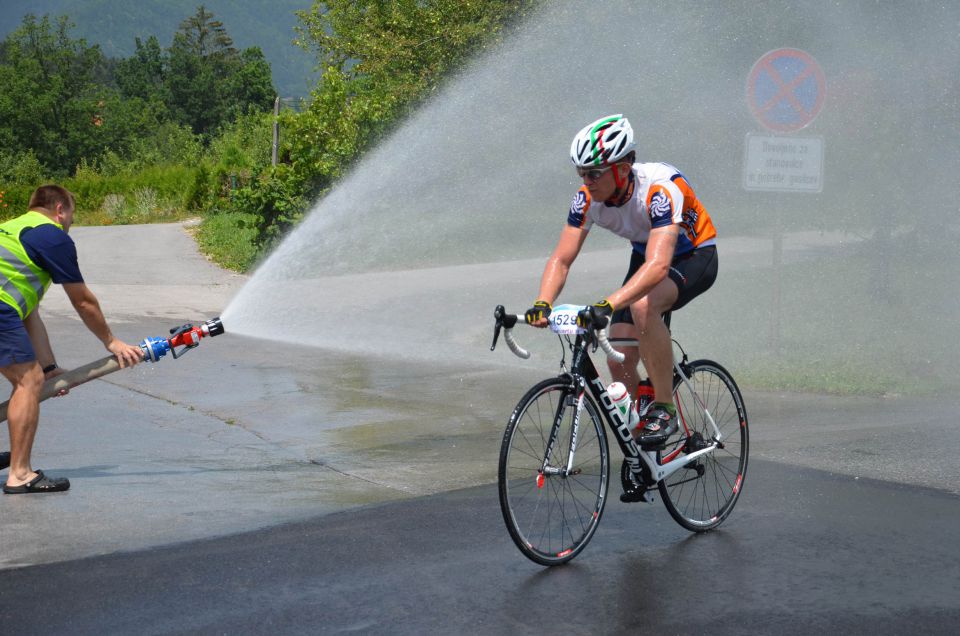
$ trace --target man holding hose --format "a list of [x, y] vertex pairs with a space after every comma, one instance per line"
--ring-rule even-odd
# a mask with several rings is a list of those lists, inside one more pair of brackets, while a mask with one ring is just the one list
[[121, 368], [134, 365], [142, 360], [142, 350], [137, 346], [127, 344], [114, 337], [102, 313], [96, 297], [84, 282], [78, 266], [76, 248], [67, 233], [72, 223], [75, 209], [74, 197], [67, 189], [55, 185], [44, 185], [31, 195], [27, 214], [0, 224], [0, 371], [13, 386], [7, 413], [11, 449], [9, 453], [0, 452], [0, 470], [10, 467], [3, 489], [4, 494], [42, 493], [64, 491], [70, 487], [68, 479], [51, 477], [31, 467], [30, 457], [38, 424], [40, 395], [44, 381], [65, 372], [57, 366], [46, 330], [38, 310], [39, 302], [51, 282], [62, 285], [67, 296], [86, 326], [116, 358]]

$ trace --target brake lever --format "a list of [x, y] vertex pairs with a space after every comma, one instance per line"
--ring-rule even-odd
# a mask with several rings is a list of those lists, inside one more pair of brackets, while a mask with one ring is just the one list
[[494, 351], [499, 337], [503, 322], [503, 317], [505, 313], [505, 309], [503, 305], [498, 305], [494, 310], [495, 325], [493, 339], [490, 350]]
[[517, 317], [512, 315], [508, 315], [503, 305], [499, 305], [495, 308], [494, 315], [496, 321], [493, 340], [491, 347], [491, 351], [494, 350], [500, 334], [501, 328], [512, 329], [518, 322]]

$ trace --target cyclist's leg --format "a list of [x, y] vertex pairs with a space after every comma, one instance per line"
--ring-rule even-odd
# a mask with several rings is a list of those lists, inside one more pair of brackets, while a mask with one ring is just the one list
[[716, 246], [707, 246], [682, 255], [673, 260], [667, 277], [656, 286], [649, 294], [632, 305], [631, 309], [640, 347], [640, 354], [655, 389], [655, 401], [668, 404], [673, 404], [673, 357], [672, 342], [669, 330], [661, 318], [664, 313], [677, 310], [711, 287], [717, 276]]
[[631, 305], [630, 310], [633, 321], [633, 331], [639, 344], [639, 354], [649, 377], [654, 387], [656, 402], [671, 404], [673, 400], [672, 395], [673, 357], [670, 333], [661, 316], [669, 310], [677, 300], [678, 290], [676, 283], [671, 278], [666, 278], [659, 283], [645, 296]]
[[662, 280], [647, 296], [631, 306], [640, 348], [641, 358], [646, 367], [655, 391], [655, 403], [663, 405], [660, 409], [655, 407], [648, 411], [647, 421], [640, 438], [652, 443], [662, 443], [676, 430], [676, 418], [673, 391], [673, 359], [672, 342], [669, 329], [662, 319], [663, 314], [678, 309], [711, 286], [716, 277], [717, 265], [715, 247], [710, 246], [674, 258], [666, 279]]
[[678, 287], [679, 292], [676, 302], [672, 305], [671, 310], [679, 309], [709, 289], [716, 280], [718, 269], [718, 260], [715, 246], [705, 246], [676, 258], [671, 265], [669, 275]]
[[611, 325], [609, 332], [609, 337], [613, 347], [624, 355], [624, 361], [619, 363], [607, 358], [608, 367], [613, 380], [623, 383], [631, 395], [635, 395], [640, 379], [638, 367], [640, 360], [640, 355], [636, 340], [636, 335], [632, 323], [620, 322]]
[[[629, 307], [622, 307], [614, 312], [611, 318], [611, 324], [608, 330], [609, 339], [614, 348], [624, 355], [624, 361], [620, 363], [607, 359], [608, 367], [613, 379], [623, 383], [631, 395], [635, 395], [640, 379], [638, 368], [640, 355], [633, 326], [633, 319]], [[626, 275], [623, 282], [628, 281], [644, 262], [644, 255], [631, 249], [631, 257]]]

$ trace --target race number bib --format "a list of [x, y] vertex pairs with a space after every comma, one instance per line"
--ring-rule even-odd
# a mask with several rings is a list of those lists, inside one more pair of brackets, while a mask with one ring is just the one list
[[549, 317], [550, 329], [557, 334], [570, 335], [583, 334], [585, 330], [577, 326], [577, 315], [585, 307], [581, 306], [563, 304], [553, 308]]

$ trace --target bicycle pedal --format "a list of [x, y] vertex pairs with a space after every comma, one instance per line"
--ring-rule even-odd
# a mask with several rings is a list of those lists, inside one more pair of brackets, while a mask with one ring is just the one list
[[626, 503], [642, 502], [651, 503], [653, 502], [653, 495], [651, 490], [643, 489], [639, 489], [624, 491], [620, 496], [620, 501]]

